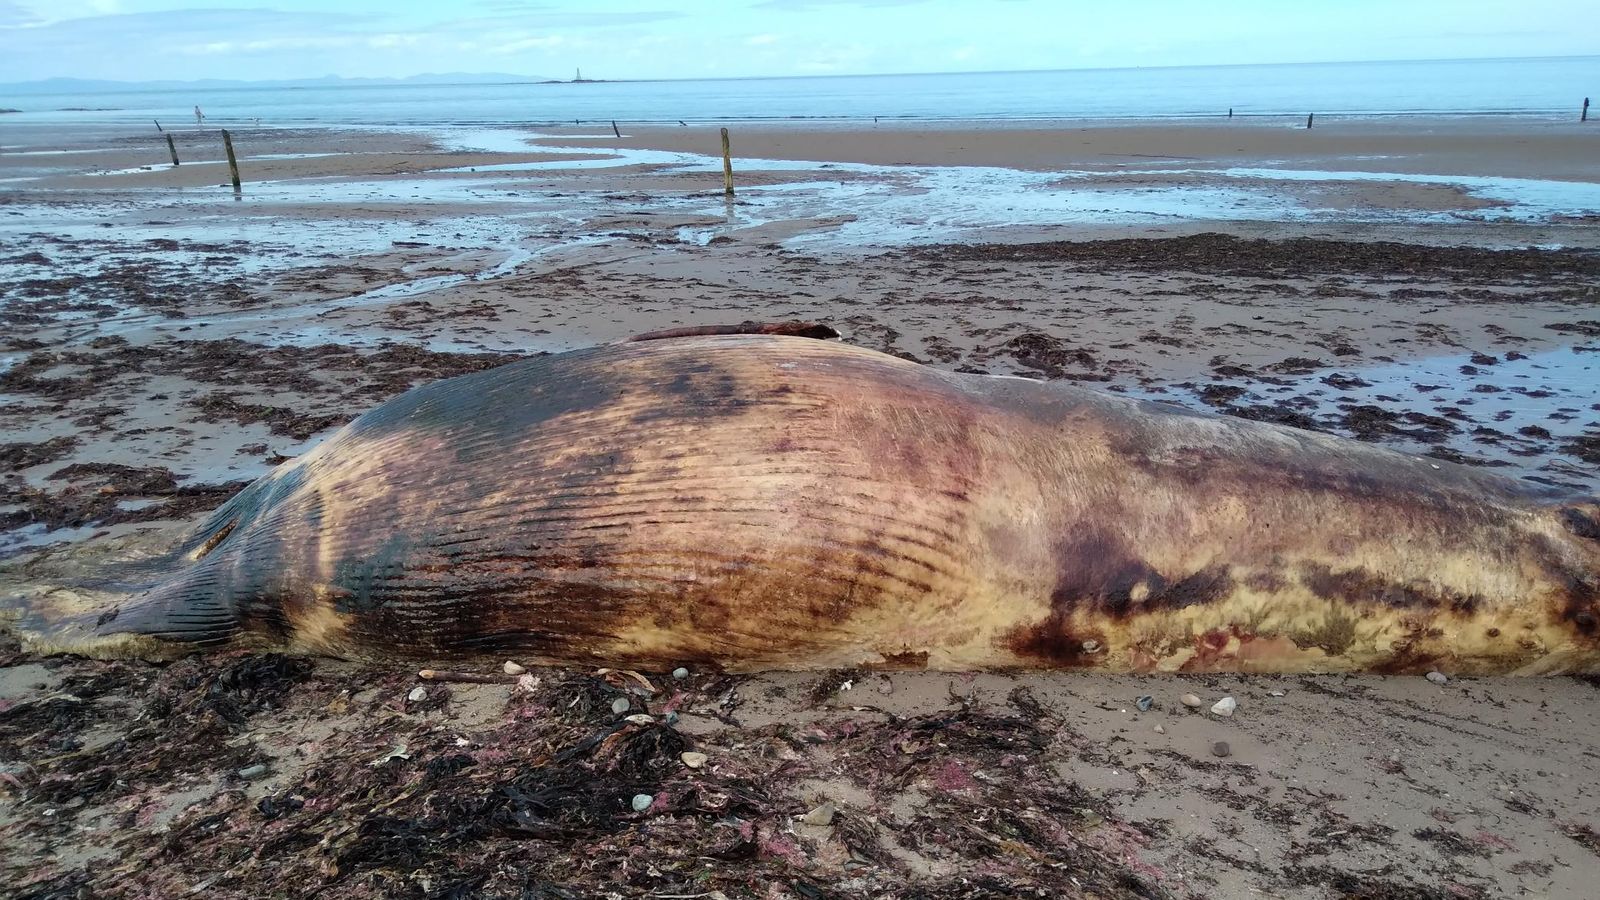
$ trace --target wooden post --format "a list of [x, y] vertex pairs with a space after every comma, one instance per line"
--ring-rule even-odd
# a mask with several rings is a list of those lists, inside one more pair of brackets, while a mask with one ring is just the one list
[[231, 136], [227, 130], [223, 128], [222, 135], [230, 172], [233, 189], [236, 194], [241, 193], [241, 181], [235, 154], [231, 140]]
[[165, 135], [171, 158], [172, 164], [175, 167], [179, 166], [179, 158], [176, 152], [173, 136], [170, 133]]
[[613, 128], [614, 134], [616, 138], [620, 139], [621, 135], [615, 120], [612, 120], [611, 124]]
[[1313, 127], [1314, 113], [1308, 114], [1305, 128], [1310, 129]]
[[158, 133], [164, 131], [158, 120], [153, 120], [155, 125], [158, 129]]
[[721, 128], [721, 139], [724, 167], [724, 190], [725, 196], [730, 197], [734, 195], [733, 174], [729, 134], [728, 128]]
[[1580, 122], [1586, 122], [1587, 120], [1588, 112], [1590, 104], [1590, 98], [1585, 97], [1582, 104], [1582, 109], [1580, 118]]
[[1233, 108], [1229, 108], [1228, 111], [1228, 118], [1231, 119], [1233, 118]]

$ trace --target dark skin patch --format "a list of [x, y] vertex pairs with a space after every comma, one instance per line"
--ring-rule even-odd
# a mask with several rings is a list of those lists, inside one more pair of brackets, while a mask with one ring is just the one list
[[1052, 610], [1091, 609], [1104, 612], [1119, 619], [1126, 619], [1133, 611], [1132, 593], [1137, 586], [1159, 579], [1159, 575], [1132, 554], [1120, 537], [1109, 532], [1096, 530], [1070, 536], [1059, 543], [1056, 552], [1058, 575], [1050, 600]]
[[925, 651], [909, 651], [904, 653], [888, 654], [884, 657], [883, 668], [898, 670], [926, 670], [930, 654]]
[[[1590, 540], [1600, 541], [1600, 517], [1593, 511], [1574, 505], [1563, 508], [1560, 512], [1564, 527], [1570, 532], [1578, 537]], [[1600, 509], [1600, 504], [1596, 504], [1597, 509]]]
[[1077, 632], [1071, 629], [1067, 614], [1059, 608], [1039, 625], [1019, 627], [1005, 637], [1006, 646], [1018, 656], [1035, 660], [1051, 667], [1072, 668], [1091, 667], [1096, 665], [1104, 646], [1103, 635], [1093, 631]]
[[1343, 603], [1370, 603], [1394, 609], [1442, 609], [1469, 616], [1482, 602], [1480, 598], [1440, 590], [1428, 583], [1402, 584], [1380, 577], [1362, 567], [1338, 572], [1325, 565], [1317, 563], [1307, 563], [1301, 566], [1301, 582], [1318, 598]]

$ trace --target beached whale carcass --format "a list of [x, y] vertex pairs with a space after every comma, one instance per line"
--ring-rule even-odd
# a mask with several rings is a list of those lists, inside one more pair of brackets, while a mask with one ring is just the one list
[[117, 571], [116, 582], [55, 584], [24, 567], [9, 574], [12, 627], [36, 645], [89, 653], [162, 655], [224, 645], [276, 647], [349, 658], [700, 666], [740, 670], [865, 666], [956, 670], [1067, 667], [1112, 670], [1571, 672], [1600, 670], [1600, 504], [1579, 497], [1346, 439], [1120, 397], [1072, 385], [949, 373], [850, 345], [779, 334], [672, 334], [534, 359], [419, 387], [362, 415], [313, 451], [253, 483], [167, 553]]

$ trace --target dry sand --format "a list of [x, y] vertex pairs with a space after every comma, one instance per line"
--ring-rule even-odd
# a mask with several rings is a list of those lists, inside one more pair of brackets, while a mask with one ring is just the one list
[[[215, 190], [216, 165], [92, 175], [149, 163], [154, 135], [95, 132], [28, 139], [68, 150], [115, 143], [112, 153], [1, 156], [0, 187], [1, 552], [181, 523], [380, 400], [432, 378], [675, 325], [797, 318], [830, 321], [852, 341], [948, 368], [1065, 379], [1338, 433], [1590, 491], [1600, 480], [1600, 263], [1592, 252], [1500, 252], [1493, 247], [1600, 246], [1581, 216], [1502, 221], [1469, 189], [1401, 181], [1314, 180], [1269, 186], [1279, 200], [1324, 211], [1317, 221], [1198, 219], [1003, 222], [867, 204], [949, 200], [932, 180], [891, 170], [740, 168], [741, 197], [724, 206], [715, 168], [684, 170], [657, 161], [597, 170], [519, 152], [451, 151], [448, 139], [419, 134], [246, 130], [246, 200]], [[0, 647], [0, 876], [23, 896], [426, 896], [978, 897], [994, 896], [1585, 897], [1600, 863], [1596, 687], [1576, 679], [1258, 678], [928, 674], [650, 678], [660, 692], [634, 700], [678, 723], [618, 726], [609, 709], [619, 690], [582, 672], [537, 672], [538, 685], [431, 685], [413, 702], [414, 671], [222, 656], [163, 666], [41, 658]], [[1200, 203], [1213, 174], [1127, 175], [1133, 153], [1197, 155], [1168, 169], [1283, 164], [1350, 172], [1385, 154], [1382, 172], [1595, 179], [1592, 134], [1564, 126], [1445, 123], [1419, 135], [1396, 123], [1332, 123], [1309, 134], [1243, 122], [1237, 127], [736, 129], [736, 152], [778, 159], [1007, 165], [1042, 170], [1044, 182], [992, 186], [1045, 200], [1056, 168], [1099, 168], [1109, 203], [1151, 188]], [[703, 150], [711, 130], [689, 126], [586, 142]], [[1231, 720], [1185, 710], [1183, 692], [1241, 701]], [[897, 229], [961, 236], [962, 245], [898, 247]], [[492, 174], [438, 170], [537, 160], [557, 166]], [[828, 827], [795, 821], [825, 800], [839, 811]], [[712, 759], [701, 771], [676, 761], [691, 744]], [[627, 806], [635, 792], [656, 798], [643, 814]]]

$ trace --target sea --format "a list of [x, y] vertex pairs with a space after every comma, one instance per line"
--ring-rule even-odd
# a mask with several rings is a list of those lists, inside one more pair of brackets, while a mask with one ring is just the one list
[[1585, 95], [1600, 97], [1600, 56], [1536, 58], [1058, 70], [1050, 71], [687, 80], [354, 85], [97, 91], [92, 93], [0, 93], [0, 107], [20, 110], [0, 117], [0, 125], [68, 122], [113, 124], [191, 118], [198, 104], [210, 123], [280, 125], [528, 124], [578, 122], [772, 121], [1122, 119], [1237, 116], [1531, 116], [1576, 119]]

